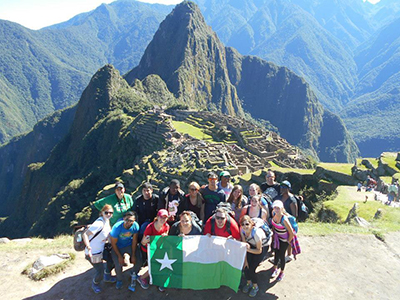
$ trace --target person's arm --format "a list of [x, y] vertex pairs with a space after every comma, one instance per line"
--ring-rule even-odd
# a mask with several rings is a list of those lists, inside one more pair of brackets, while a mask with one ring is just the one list
[[247, 205], [242, 208], [239, 220], [246, 214], [247, 210]]
[[285, 218], [284, 219], [284, 223], [285, 227], [289, 234], [288, 241], [289, 244], [293, 238], [294, 234], [292, 227], [287, 217]]
[[269, 214], [268, 210], [262, 209], [262, 214], [261, 216], [264, 221], [267, 221], [269, 216]]
[[200, 214], [200, 218], [203, 222], [204, 225], [205, 221], [205, 203], [203, 202], [201, 206]]
[[132, 242], [132, 255], [130, 257], [130, 261], [134, 266], [136, 263], [136, 250], [138, 242], [138, 233], [136, 233], [133, 235]]
[[111, 243], [112, 247], [118, 258], [118, 261], [121, 266], [125, 265], [124, 264], [124, 260], [123, 257], [120, 252], [117, 245], [118, 239], [118, 238], [111, 237]]
[[296, 201], [292, 201], [290, 205], [291, 212], [293, 216], [297, 219], [298, 215], [297, 205], [297, 201], [295, 200]]
[[209, 236], [207, 237], [211, 237], [211, 223], [208, 221], [205, 223], [204, 230], [203, 234]]
[[83, 233], [82, 238], [85, 245], [88, 251], [88, 255], [91, 259], [92, 255], [92, 254], [89, 240], [88, 235], [93, 235], [93, 233], [89, 231], [87, 231]]

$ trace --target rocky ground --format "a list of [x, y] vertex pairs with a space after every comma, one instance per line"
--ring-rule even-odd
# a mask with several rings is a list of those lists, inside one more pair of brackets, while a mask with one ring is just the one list
[[[303, 252], [296, 261], [291, 262], [287, 265], [286, 276], [283, 281], [278, 283], [270, 280], [271, 264], [266, 260], [258, 269], [261, 289], [257, 298], [270, 299], [397, 299], [400, 292], [399, 280], [400, 276], [400, 232], [387, 234], [385, 242], [381, 242], [372, 235], [346, 235], [342, 234], [322, 236], [299, 236]], [[128, 278], [128, 272], [125, 272], [126, 283], [122, 290], [117, 291], [113, 285], [105, 285], [101, 294], [95, 295], [90, 288], [90, 284], [93, 272], [88, 262], [84, 260], [83, 253], [78, 253], [76, 260], [65, 272], [36, 283], [20, 273], [29, 262], [34, 261], [43, 251], [10, 251], [1, 254], [3, 258], [0, 269], [1, 282], [0, 287], [5, 299], [119, 299], [132, 296], [142, 299], [204, 299], [208, 298], [223, 299], [247, 299], [248, 296], [240, 292], [236, 293], [226, 287], [215, 290], [196, 291], [171, 289], [162, 294], [157, 288], [151, 286], [149, 290], [143, 290], [138, 286], [134, 293], [127, 290]]]

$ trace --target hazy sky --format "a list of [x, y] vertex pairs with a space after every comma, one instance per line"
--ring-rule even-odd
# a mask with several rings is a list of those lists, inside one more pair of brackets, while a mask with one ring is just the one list
[[[113, 0], [0, 0], [0, 19], [9, 20], [20, 24], [31, 29], [37, 29], [65, 21], [80, 13], [91, 11], [103, 3], [110, 3], [115, 1]], [[169, 4], [176, 4], [181, 2], [183, 0], [140, 0], [143, 2]]]
[[[20, 24], [31, 29], [39, 29], [43, 27], [66, 21], [77, 14], [93, 10], [102, 3], [110, 3], [114, 0], [0, 0], [0, 19], [9, 20]], [[174, 4], [180, 3], [183, 0], [141, 0], [139, 1], [151, 3]], [[369, 2], [374, 3], [379, 2], [379, 0], [368, 0]]]

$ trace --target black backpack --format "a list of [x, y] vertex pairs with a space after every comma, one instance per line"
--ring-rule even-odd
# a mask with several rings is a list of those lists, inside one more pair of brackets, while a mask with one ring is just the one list
[[295, 200], [296, 198], [297, 206], [297, 219], [298, 221], [302, 221], [306, 220], [309, 216], [309, 211], [307, 207], [301, 199], [300, 196], [294, 195]]
[[[226, 222], [225, 229], [229, 234], [230, 236], [232, 233], [230, 228], [231, 224], [231, 217], [228, 213]], [[214, 214], [211, 219], [211, 235], [215, 235], [215, 222], [216, 222], [215, 218], [215, 214]]]

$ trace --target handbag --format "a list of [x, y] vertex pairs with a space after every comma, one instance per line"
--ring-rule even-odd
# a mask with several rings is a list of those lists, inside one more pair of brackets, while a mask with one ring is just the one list
[[112, 261], [112, 258], [111, 253], [112, 247], [111, 243], [105, 243], [103, 253], [103, 259], [106, 261]]
[[99, 253], [97, 254], [93, 254], [91, 258], [90, 259], [92, 263], [93, 264], [102, 263], [103, 259], [103, 253]]

